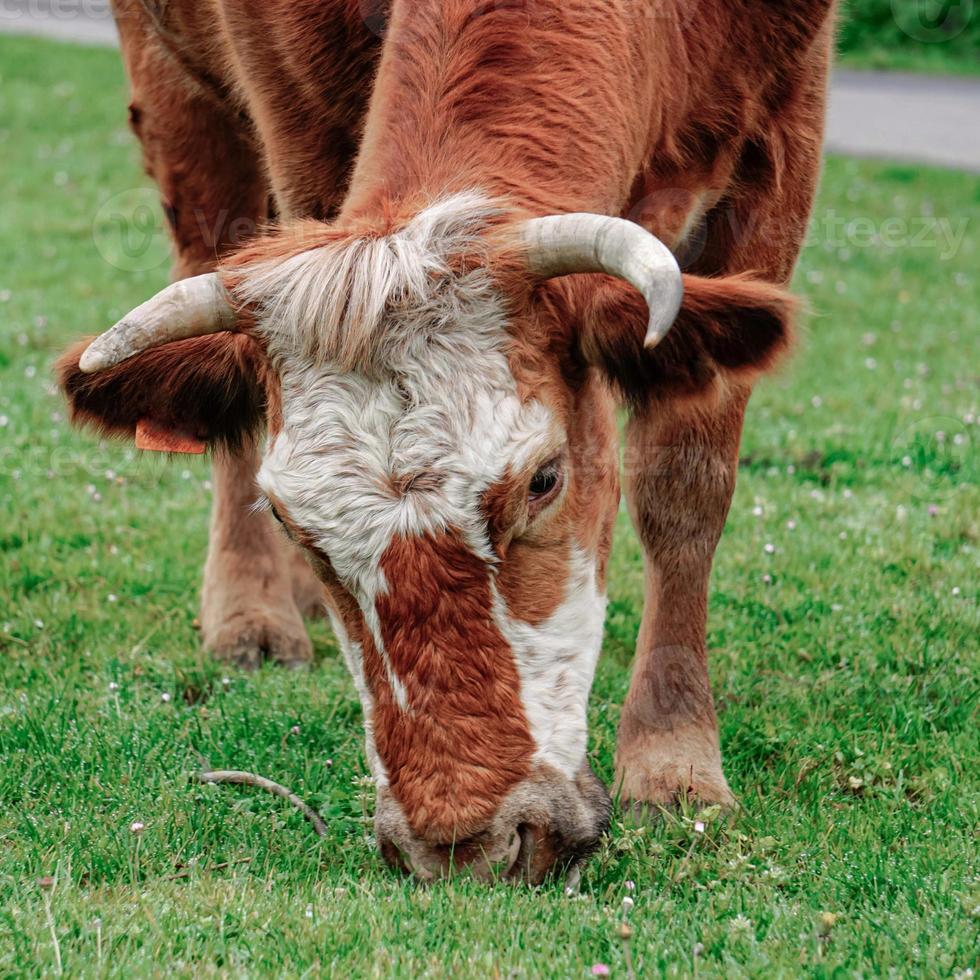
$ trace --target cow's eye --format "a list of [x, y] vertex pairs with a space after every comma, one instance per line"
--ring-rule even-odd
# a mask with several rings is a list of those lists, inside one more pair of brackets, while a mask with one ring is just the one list
[[539, 504], [553, 496], [561, 486], [562, 476], [562, 469], [560, 460], [554, 459], [545, 464], [536, 471], [529, 485], [529, 501], [534, 504]]
[[270, 501], [269, 511], [287, 537], [291, 540], [295, 540], [293, 532], [288, 524], [284, 520], [274, 505], [273, 506]]

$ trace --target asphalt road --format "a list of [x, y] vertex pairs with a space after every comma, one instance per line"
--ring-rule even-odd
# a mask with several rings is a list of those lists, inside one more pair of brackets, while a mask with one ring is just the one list
[[831, 87], [826, 141], [827, 151], [863, 157], [876, 157], [932, 164], [980, 173], [980, 79], [939, 77], [897, 73], [836, 71]]
[[80, 43], [104, 46], [115, 46], [119, 41], [109, 8], [109, 0], [0, 0], [0, 33], [21, 34], [43, 36]]
[[[834, 73], [831, 88], [826, 143], [829, 152], [862, 157], [883, 158], [948, 167], [980, 173], [980, 79], [935, 77], [895, 73], [840, 71]], [[0, 32], [40, 35], [84, 44], [115, 45], [118, 40], [106, 0], [0, 0]]]

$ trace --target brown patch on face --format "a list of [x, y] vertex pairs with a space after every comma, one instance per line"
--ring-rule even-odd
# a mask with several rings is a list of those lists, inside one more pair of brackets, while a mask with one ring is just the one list
[[619, 464], [618, 450], [619, 437], [610, 394], [606, 385], [594, 375], [584, 384], [581, 399], [573, 418], [574, 437], [570, 439], [572, 483], [569, 493], [573, 513], [570, 517], [577, 543], [586, 553], [595, 556], [598, 589], [604, 592], [606, 588], [606, 573], [620, 497]]
[[535, 627], [551, 617], [560, 605], [565, 595], [569, 571], [569, 549], [560, 545], [548, 547], [517, 541], [511, 547], [506, 560], [497, 576], [497, 586], [510, 615]]
[[389, 773], [391, 791], [402, 806], [414, 834], [442, 843], [469, 837], [486, 825], [505, 794], [528, 774], [534, 746], [520, 699], [520, 682], [509, 646], [493, 622], [488, 568], [451, 531], [438, 536], [395, 538], [379, 563], [390, 589], [375, 600], [382, 640], [391, 670], [407, 691], [407, 710], [398, 705], [381, 655], [367, 635], [364, 644], [364, 672], [375, 699], [374, 727], [377, 750]]
[[[500, 578], [515, 608], [536, 598], [529, 593], [543, 582], [546, 594], [525, 614], [539, 617], [559, 593], [548, 576], [567, 560], [569, 541], [596, 559], [597, 586], [604, 592], [606, 571], [620, 495], [619, 482], [618, 433], [615, 416], [615, 402], [610, 387], [597, 371], [585, 369], [569, 354], [569, 311], [552, 289], [536, 289], [528, 293], [525, 274], [522, 288], [513, 277], [505, 277], [501, 286], [512, 308], [510, 365], [522, 399], [535, 399], [545, 404], [566, 433], [564, 498], [525, 539], [535, 547], [517, 549], [518, 539], [511, 547], [517, 567], [512, 567], [510, 555], [505, 556]], [[560, 596], [564, 594], [565, 580], [562, 576]]]
[[501, 560], [496, 577], [497, 588], [511, 616], [535, 626], [547, 620], [559, 606], [565, 594], [568, 576], [567, 517], [557, 513], [553, 520], [544, 519], [542, 528], [532, 523], [530, 532], [525, 538], [521, 533], [528, 530], [529, 506], [529, 486], [534, 469], [514, 474], [509, 467], [503, 478], [491, 485], [483, 494], [481, 505], [487, 524], [490, 541]]

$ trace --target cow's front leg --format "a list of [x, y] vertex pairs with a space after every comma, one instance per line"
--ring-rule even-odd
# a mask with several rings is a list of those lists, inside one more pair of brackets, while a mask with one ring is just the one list
[[735, 481], [738, 446], [747, 392], [725, 394], [712, 406], [655, 402], [632, 416], [627, 429], [626, 481], [631, 514], [645, 552], [645, 603], [632, 682], [621, 716], [616, 755], [616, 786], [625, 804], [669, 805], [686, 796], [710, 803], [732, 804], [734, 800], [722, 770], [717, 723], [707, 673], [706, 640], [707, 595], [712, 559], [729, 509]]
[[311, 661], [312, 649], [298, 605], [307, 603], [306, 592], [319, 594], [320, 588], [307, 564], [277, 529], [269, 514], [254, 509], [257, 492], [255, 481], [258, 459], [255, 449], [247, 449], [238, 454], [217, 453], [212, 464], [214, 493], [208, 556], [205, 567], [201, 611], [203, 645], [221, 659], [246, 668], [255, 668], [266, 658], [287, 666], [300, 666]]

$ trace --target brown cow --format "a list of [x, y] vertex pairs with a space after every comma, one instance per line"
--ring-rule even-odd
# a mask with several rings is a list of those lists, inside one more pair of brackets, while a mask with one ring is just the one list
[[[740, 429], [752, 381], [787, 346], [792, 303], [783, 291], [801, 244], [818, 173], [832, 0], [647, 0], [394, 0], [388, 10], [355, 0], [117, 0], [115, 7], [133, 93], [130, 115], [174, 231], [178, 282], [63, 360], [60, 372], [76, 418], [124, 434], [141, 422], [214, 445], [215, 502], [202, 612], [205, 643], [220, 656], [250, 667], [264, 655], [287, 664], [310, 659], [301, 615], [321, 588], [364, 707], [368, 761], [377, 782], [377, 834], [385, 857], [427, 877], [457, 865], [534, 881], [592, 848], [608, 821], [608, 797], [586, 762], [586, 705], [601, 641], [607, 557], [619, 496], [615, 393], [630, 404], [626, 460], [627, 497], [646, 555], [646, 601], [634, 675], [620, 725], [615, 788], [635, 804], [668, 804], [684, 794], [728, 804], [704, 651], [708, 572], [733, 493]], [[241, 249], [223, 231], [242, 218], [276, 223]], [[295, 561], [299, 544], [317, 577]]]

